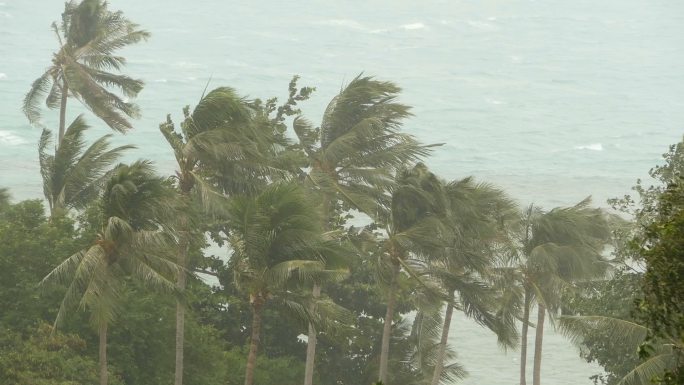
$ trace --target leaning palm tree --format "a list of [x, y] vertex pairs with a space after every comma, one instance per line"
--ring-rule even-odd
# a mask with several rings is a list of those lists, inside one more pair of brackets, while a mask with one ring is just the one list
[[[334, 239], [327, 239], [320, 226], [320, 215], [316, 210], [311, 208], [310, 202], [303, 190], [293, 183], [274, 183], [255, 197], [242, 196], [234, 197], [228, 210], [228, 220], [233, 232], [230, 238], [233, 254], [230, 261], [234, 274], [236, 286], [248, 296], [252, 312], [252, 324], [250, 344], [245, 376], [245, 385], [253, 384], [261, 328], [262, 312], [265, 306], [278, 302], [301, 315], [311, 318], [307, 304], [295, 299], [296, 291], [292, 284], [310, 283], [325, 274], [325, 258], [337, 248], [338, 242]], [[337, 271], [330, 274], [339, 276], [345, 273]], [[319, 308], [323, 305], [314, 298]]]
[[527, 337], [531, 306], [533, 301], [537, 303], [537, 317], [533, 374], [533, 385], [540, 385], [543, 336], [544, 324], [547, 310], [554, 311], [560, 307], [559, 293], [564, 289], [569, 288], [574, 281], [595, 278], [605, 274], [607, 266], [602, 257], [602, 251], [609, 241], [610, 233], [606, 219], [601, 210], [590, 207], [590, 199], [587, 198], [574, 206], [554, 209], [547, 212], [531, 205], [523, 217], [520, 238], [522, 260], [518, 266], [524, 292], [523, 314], [521, 340], [521, 368], [520, 377], [521, 385], [525, 384]]
[[[127, 98], [135, 97], [143, 87], [143, 81], [113, 72], [118, 71], [126, 64], [125, 58], [116, 54], [118, 50], [148, 38], [149, 34], [124, 17], [122, 11], [110, 12], [104, 0], [84, 0], [78, 4], [73, 0], [66, 3], [60, 24], [53, 23], [52, 27], [59, 43], [59, 49], [53, 56], [52, 63], [42, 75], [34, 81], [23, 102], [23, 111], [31, 123], [39, 123], [41, 115], [40, 104], [44, 101], [49, 109], [59, 108], [60, 114], [57, 147], [61, 145], [65, 133], [67, 100], [69, 96], [76, 98], [115, 131], [124, 131], [132, 127], [128, 119], [139, 116], [138, 106], [127, 101]], [[123, 98], [111, 90], [116, 88], [123, 93]]]
[[[192, 207], [200, 207], [204, 215], [219, 214], [225, 210], [226, 199], [224, 193], [231, 194], [254, 190], [253, 184], [258, 182], [260, 178], [249, 178], [256, 174], [247, 170], [256, 170], [264, 163], [259, 145], [255, 143], [255, 136], [259, 134], [254, 128], [252, 123], [254, 112], [245, 99], [239, 97], [231, 88], [221, 87], [213, 90], [203, 97], [191, 113], [187, 106], [184, 110], [184, 119], [178, 131], [169, 115], [166, 122], [160, 125], [160, 130], [173, 150], [178, 166], [175, 177], [175, 182], [183, 208], [177, 218], [177, 227], [179, 238], [177, 256], [177, 262], [180, 268], [177, 279], [177, 286], [180, 291], [185, 291], [189, 248], [193, 237], [202, 237], [203, 233], [198, 227], [199, 221]], [[182, 385], [183, 378], [185, 301], [178, 300], [176, 312], [176, 342], [175, 385]], [[213, 186], [211, 175], [227, 169], [240, 171], [227, 175], [223, 174], [222, 179], [232, 183], [222, 183], [224, 189], [220, 192]]]
[[139, 161], [129, 165], [120, 165], [106, 183], [96, 206], [99, 231], [91, 246], [69, 257], [43, 279], [43, 283], [56, 281], [67, 285], [67, 290], [56, 317], [55, 326], [60, 325], [68, 312], [77, 305], [90, 311], [92, 325], [98, 329], [99, 337], [100, 385], [106, 385], [108, 381], [107, 356], [107, 329], [115, 318], [126, 279], [133, 278], [152, 288], [173, 291], [175, 287], [172, 278], [178, 271], [178, 266], [167, 258], [173, 247], [174, 239], [167, 230], [166, 223], [174, 212], [172, 203], [175, 197], [165, 180], [156, 176], [149, 162]]
[[131, 144], [109, 149], [109, 134], [98, 139], [87, 148], [83, 136], [84, 132], [89, 128], [81, 114], [68, 127], [62, 141], [62, 145], [57, 148], [54, 155], [48, 154], [47, 149], [52, 140], [52, 133], [48, 130], [44, 129], [39, 142], [39, 157], [44, 193], [52, 216], [62, 214], [71, 209], [82, 209], [95, 199], [107, 176], [106, 172], [126, 149], [135, 148]]
[[[390, 200], [387, 189], [392, 185], [394, 172], [405, 165], [415, 162], [429, 153], [429, 148], [420, 144], [410, 135], [400, 132], [403, 121], [410, 116], [409, 107], [396, 101], [400, 88], [393, 83], [380, 81], [373, 78], [360, 75], [355, 78], [332, 99], [326, 108], [320, 127], [314, 128], [312, 124], [300, 116], [294, 120], [294, 130], [308, 159], [309, 172], [306, 177], [322, 196], [324, 229], [331, 229], [337, 213], [343, 210], [354, 209], [376, 218], [381, 210], [387, 210]], [[314, 327], [309, 327], [304, 385], [312, 385], [317, 333]], [[320, 292], [320, 285], [314, 284], [313, 291], [315, 295]]]
[[[505, 236], [500, 222], [516, 208], [515, 204], [500, 190], [488, 184], [474, 182], [471, 177], [461, 180], [448, 183], [445, 187], [449, 208], [448, 220], [450, 232], [448, 243], [443, 255], [430, 261], [430, 274], [441, 281], [441, 286], [446, 289], [447, 295], [446, 309], [432, 377], [431, 385], [438, 385], [443, 379], [443, 371], [447, 350], [447, 342], [454, 309], [464, 312], [467, 316], [496, 333], [499, 338], [499, 343], [506, 347], [514, 346], [518, 337], [515, 328], [515, 311], [506, 311], [510, 308], [502, 305], [496, 287], [488, 281], [500, 250], [498, 246]], [[505, 287], [506, 292], [515, 292], [515, 288]]]
[[387, 384], [390, 340], [399, 282], [402, 270], [412, 276], [420, 285], [422, 291], [429, 292], [434, 297], [442, 297], [443, 293], [439, 288], [415, 274], [424, 269], [425, 262], [444, 252], [448, 235], [447, 217], [447, 202], [442, 182], [421, 163], [410, 169], [402, 169], [397, 174], [391, 197], [391, 209], [388, 217], [384, 221], [386, 237], [381, 243], [379, 255], [381, 269], [380, 273], [381, 281], [385, 284], [387, 301], [380, 355], [379, 370], [379, 380]]

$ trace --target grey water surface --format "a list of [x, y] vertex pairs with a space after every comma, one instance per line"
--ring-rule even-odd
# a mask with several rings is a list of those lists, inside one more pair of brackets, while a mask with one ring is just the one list
[[[137, 100], [144, 113], [133, 132], [115, 136], [115, 143], [135, 143], [139, 148], [128, 155], [128, 159], [144, 157], [154, 160], [162, 173], [173, 171], [172, 154], [156, 127], [170, 113], [179, 121], [183, 105], [196, 103], [211, 76], [210, 87], [228, 85], [251, 97], [285, 97], [291, 75], [301, 74], [300, 84], [316, 86], [318, 91], [302, 108], [310, 119], [318, 121], [327, 102], [344, 84], [361, 72], [399, 83], [404, 89], [401, 100], [414, 107], [415, 116], [406, 122], [405, 129], [427, 143], [444, 143], [427, 162], [442, 177], [452, 179], [472, 175], [501, 186], [522, 204], [533, 202], [548, 207], [572, 204], [591, 194], [596, 204], [605, 206], [605, 199], [626, 194], [637, 178], [644, 178], [670, 144], [682, 140], [684, 114], [684, 3], [677, 0], [460, 0], [442, 1], [366, 0], [253, 1], [183, 0], [110, 0], [111, 8], [119, 9], [152, 33], [152, 40], [123, 52], [130, 62], [125, 72], [148, 83]], [[47, 67], [57, 44], [49, 24], [60, 17], [64, 2], [53, 0], [0, 0], [0, 186], [9, 187], [15, 199], [42, 197], [37, 159], [38, 128], [30, 127], [20, 110], [21, 101], [31, 82]], [[471, 375], [463, 384], [517, 384], [518, 352], [501, 353], [492, 334], [457, 314], [452, 325], [451, 342]], [[550, 329], [544, 341], [543, 378], [546, 385], [592, 384], [588, 377], [601, 369], [580, 360], [574, 347]], [[93, 137], [109, 132], [103, 124], [88, 116]], [[58, 113], [45, 111], [45, 125], [54, 126]], [[74, 101], [68, 119], [79, 113]]]

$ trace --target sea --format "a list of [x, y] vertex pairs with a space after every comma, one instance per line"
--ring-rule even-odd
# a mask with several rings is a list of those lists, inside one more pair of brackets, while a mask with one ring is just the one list
[[[361, 73], [397, 83], [403, 88], [400, 100], [414, 108], [403, 129], [426, 143], [442, 143], [425, 162], [445, 180], [470, 176], [502, 187], [523, 206], [532, 203], [548, 208], [573, 204], [590, 195], [598, 206], [607, 207], [606, 199], [626, 195], [638, 178], [648, 178], [648, 170], [662, 161], [661, 155], [684, 135], [684, 3], [679, 0], [312, 0], [293, 1], [145, 0], [110, 0], [110, 9], [119, 9], [153, 35], [149, 41], [121, 52], [128, 58], [127, 74], [143, 79], [147, 85], [136, 100], [143, 112], [130, 133], [113, 135], [114, 144], [134, 143], [137, 147], [125, 159], [147, 158], [153, 160], [161, 173], [174, 171], [173, 155], [157, 128], [167, 115], [180, 122], [183, 106], [196, 104], [206, 87], [230, 86], [249, 98], [287, 97], [287, 84], [293, 75], [301, 75], [299, 85], [316, 86], [316, 93], [302, 105], [303, 114], [317, 123], [328, 101], [348, 82]], [[8, 187], [15, 200], [43, 197], [36, 151], [40, 129], [29, 125], [19, 106], [32, 81], [44, 71], [59, 45], [49, 25], [60, 18], [64, 2], [55, 0], [0, 0], [0, 187]], [[518, 384], [518, 351], [501, 352], [493, 335], [459, 314], [454, 316], [450, 341], [471, 376], [460, 384]], [[544, 340], [542, 375], [544, 385], [590, 385], [589, 376], [602, 370], [583, 361], [574, 347], [550, 326]], [[72, 100], [67, 120], [84, 111], [92, 127], [89, 139], [111, 132]], [[55, 129], [58, 112], [45, 110], [43, 124]]]

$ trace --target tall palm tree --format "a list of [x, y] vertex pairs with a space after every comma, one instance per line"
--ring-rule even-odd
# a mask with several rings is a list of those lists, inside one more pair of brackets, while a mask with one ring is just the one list
[[228, 217], [233, 232], [230, 238], [233, 252], [230, 262], [233, 268], [236, 286], [248, 295], [253, 317], [249, 352], [245, 376], [245, 385], [253, 385], [257, 353], [259, 343], [263, 309], [270, 302], [279, 302], [301, 314], [310, 316], [307, 305], [293, 299], [292, 283], [309, 283], [324, 273], [325, 267], [324, 259], [334, 251], [337, 243], [335, 239], [327, 239], [320, 226], [320, 214], [311, 208], [310, 201], [302, 189], [293, 183], [274, 183], [255, 197], [243, 196], [234, 197], [230, 205]]
[[441, 297], [441, 291], [416, 275], [417, 268], [433, 257], [442, 254], [446, 244], [448, 229], [446, 224], [447, 202], [442, 182], [424, 166], [420, 163], [412, 168], [400, 170], [397, 174], [391, 197], [391, 209], [385, 223], [386, 238], [382, 242], [380, 257], [386, 267], [384, 278], [386, 284], [387, 306], [384, 321], [379, 364], [379, 380], [387, 384], [390, 340], [393, 319], [397, 297], [398, 283], [402, 269], [422, 284], [422, 289]]
[[519, 266], [524, 296], [521, 341], [521, 366], [520, 381], [522, 385], [526, 383], [525, 372], [526, 367], [527, 335], [532, 301], [537, 303], [537, 317], [533, 374], [533, 385], [540, 385], [543, 336], [544, 324], [547, 310], [554, 311], [560, 307], [559, 293], [577, 280], [596, 278], [606, 273], [607, 264], [603, 261], [601, 253], [609, 241], [610, 233], [606, 219], [601, 210], [589, 207], [591, 202], [588, 198], [571, 207], [555, 208], [547, 212], [531, 205], [523, 216], [520, 237], [522, 259]]
[[[394, 172], [404, 165], [413, 163], [429, 153], [429, 148], [420, 144], [410, 135], [400, 132], [403, 121], [410, 116], [409, 107], [396, 101], [401, 90], [395, 83], [380, 81], [370, 77], [358, 75], [332, 99], [326, 108], [320, 127], [314, 128], [312, 124], [300, 116], [294, 120], [294, 130], [308, 159], [309, 172], [306, 177], [322, 195], [323, 207], [323, 222], [326, 229], [331, 229], [337, 212], [352, 208], [376, 218], [380, 211], [388, 209], [390, 200], [388, 190], [392, 184]], [[309, 327], [304, 385], [312, 385], [317, 332], [314, 327]], [[314, 284], [314, 296], [321, 291], [319, 285]]]
[[[59, 108], [60, 114], [57, 147], [61, 145], [65, 133], [67, 100], [69, 96], [76, 98], [115, 131], [124, 131], [132, 127], [128, 119], [139, 116], [139, 109], [135, 104], [128, 102], [127, 98], [135, 97], [143, 87], [143, 81], [113, 72], [118, 71], [126, 64], [125, 58], [115, 54], [120, 49], [147, 39], [150, 34], [124, 17], [121, 11], [109, 11], [104, 0], [84, 0], [78, 4], [73, 0], [66, 3], [60, 24], [53, 23], [52, 27], [59, 43], [59, 49], [53, 56], [52, 63], [42, 75], [33, 82], [23, 102], [23, 111], [31, 123], [38, 123], [41, 117], [40, 104], [44, 101], [49, 109]], [[111, 90], [116, 88], [123, 93], [123, 98]]]
[[[239, 97], [231, 88], [221, 87], [213, 90], [203, 97], [191, 113], [188, 107], [184, 108], [184, 119], [179, 133], [169, 115], [166, 122], [160, 125], [160, 130], [173, 150], [178, 166], [175, 177], [176, 187], [180, 194], [182, 208], [177, 219], [177, 227], [179, 238], [177, 256], [177, 263], [180, 268], [177, 279], [177, 287], [181, 292], [185, 290], [189, 248], [193, 237], [203, 237], [203, 232], [199, 228], [199, 222], [193, 209], [193, 203], [198, 203], [207, 215], [223, 212], [226, 201], [224, 195], [215, 188], [207, 177], [219, 169], [241, 169], [259, 167], [261, 154], [252, 139], [255, 133], [252, 126], [253, 111], [244, 99]], [[176, 316], [176, 342], [175, 385], [183, 385], [183, 375], [185, 302], [179, 299], [177, 303]], [[240, 178], [239, 183], [233, 182], [234, 185], [244, 186], [252, 182], [245, 176], [234, 174], [233, 179]]]
[[[431, 274], [440, 280], [447, 293], [446, 309], [431, 384], [436, 385], [443, 379], [442, 372], [447, 351], [447, 344], [452, 317], [455, 306], [477, 322], [493, 331], [497, 334], [502, 345], [508, 347], [515, 345], [518, 337], [515, 328], [515, 312], [506, 311], [506, 306], [500, 307], [495, 286], [488, 281], [499, 251], [498, 245], [504, 236], [500, 222], [517, 207], [502, 191], [487, 184], [475, 183], [471, 177], [461, 180], [448, 183], [445, 187], [449, 208], [448, 218], [450, 233], [449, 241], [444, 253], [435, 260], [430, 261]], [[515, 288], [505, 287], [505, 291], [511, 291]]]
[[100, 385], [106, 385], [108, 381], [107, 358], [107, 327], [114, 321], [125, 280], [129, 278], [138, 279], [144, 284], [153, 288], [171, 291], [176, 290], [172, 278], [178, 271], [178, 266], [167, 258], [173, 247], [173, 238], [166, 230], [166, 223], [174, 212], [172, 204], [175, 196], [166, 181], [156, 176], [149, 162], [139, 161], [129, 165], [120, 165], [105, 185], [97, 207], [99, 232], [91, 246], [69, 257], [43, 279], [43, 283], [55, 281], [67, 284], [67, 290], [56, 317], [55, 327], [61, 323], [69, 310], [78, 305], [90, 311], [92, 324], [99, 330]]
[[68, 127], [62, 141], [62, 145], [56, 149], [55, 155], [48, 154], [47, 149], [53, 139], [50, 130], [44, 129], [39, 142], [39, 158], [43, 183], [43, 190], [52, 216], [64, 213], [70, 209], [82, 209], [95, 199], [106, 178], [106, 172], [120, 156], [123, 151], [134, 148], [131, 144], [109, 149], [109, 134], [98, 139], [85, 149], [86, 144], [83, 137], [84, 132], [89, 128], [81, 114]]

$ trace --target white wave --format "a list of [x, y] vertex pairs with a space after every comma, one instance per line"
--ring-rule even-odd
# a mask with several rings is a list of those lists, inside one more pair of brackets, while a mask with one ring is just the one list
[[329, 19], [331, 20], [326, 20], [318, 22], [315, 24], [334, 26], [357, 30], [361, 30], [366, 31], [368, 29], [360, 23], [354, 20], [348, 19]]
[[603, 151], [603, 147], [601, 143], [592, 143], [592, 144], [577, 146], [574, 147], [574, 149], [581, 150], [602, 151]]
[[0, 80], [7, 79], [7, 75], [4, 73], [0, 73]]
[[467, 21], [467, 24], [472, 27], [483, 30], [493, 30], [497, 29], [497, 26], [491, 23], [486, 22], [482, 21], [474, 21], [470, 20], [472, 21]]
[[161, 83], [167, 83], [168, 81], [168, 80], [164, 78], [159, 78], [161, 79], [155, 79], [154, 82]]
[[423, 23], [417, 22], [418, 23], [413, 23], [402, 25], [402, 28], [406, 30], [416, 30], [425, 29], [426, 27]]
[[26, 143], [26, 141], [20, 137], [8, 131], [0, 131], [0, 143], [1, 143], [13, 146], [20, 145]]
[[11, 13], [4, 12], [0, 12], [0, 16], [7, 18], [13, 18], [13, 15], [9, 14]]

